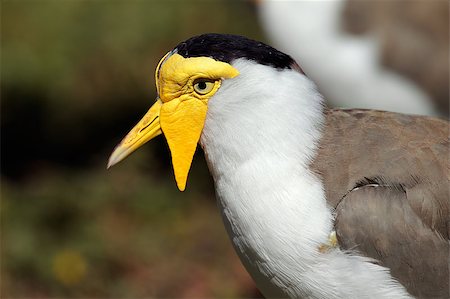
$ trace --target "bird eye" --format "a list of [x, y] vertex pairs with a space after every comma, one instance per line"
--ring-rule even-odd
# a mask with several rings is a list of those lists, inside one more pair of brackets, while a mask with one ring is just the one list
[[213, 90], [215, 84], [211, 81], [201, 80], [194, 83], [194, 90], [199, 94], [203, 95], [207, 94]]

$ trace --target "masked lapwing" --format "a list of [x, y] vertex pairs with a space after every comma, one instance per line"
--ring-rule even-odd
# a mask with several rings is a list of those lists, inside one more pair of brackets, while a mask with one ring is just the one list
[[[419, 37], [425, 34], [435, 37], [436, 31], [428, 32], [425, 25], [431, 22], [412, 23], [405, 31], [405, 18], [401, 18], [402, 14], [392, 9], [396, 3], [400, 5], [402, 1], [358, 1], [344, 0], [322, 1], [286, 1], [258, 0], [256, 7], [262, 27], [276, 47], [291, 54], [294, 59], [301, 62], [301, 66], [311, 79], [319, 86], [320, 90], [326, 97], [327, 102], [334, 107], [377, 109], [412, 114], [439, 116], [439, 109], [434, 105], [432, 97], [421, 87], [409, 78], [384, 65], [386, 61], [384, 50], [393, 44], [386, 42], [387, 38], [411, 42], [401, 44], [405, 48], [410, 48], [412, 53], [421, 53], [416, 44], [421, 43], [419, 49], [428, 49], [430, 56], [438, 56], [439, 51], [432, 38], [423, 42]], [[359, 25], [369, 24], [373, 27], [379, 26], [378, 31], [364, 32], [367, 34], [351, 34], [344, 30], [345, 18], [350, 18], [350, 14], [345, 15], [346, 8], [360, 7], [368, 7], [365, 16], [362, 9], [354, 12]], [[422, 9], [420, 15], [410, 12], [408, 20], [411, 23], [414, 15], [418, 19], [428, 20]], [[408, 11], [415, 11], [419, 7], [412, 5], [420, 1], [410, 1]], [[412, 63], [411, 56], [398, 58], [402, 61]], [[421, 46], [430, 42], [434, 47]], [[432, 1], [429, 6], [444, 1]], [[391, 58], [400, 56], [391, 53]], [[384, 18], [380, 20], [381, 10]], [[427, 60], [428, 65], [433, 63]]]
[[435, 118], [368, 110], [333, 110], [323, 107], [324, 100], [313, 83], [291, 57], [263, 43], [235, 35], [205, 34], [183, 41], [162, 58], [155, 72], [158, 97], [152, 107], [116, 148], [110, 158], [108, 166], [114, 165], [149, 140], [162, 133], [166, 138], [171, 154], [176, 183], [181, 191], [185, 190], [189, 169], [198, 143], [203, 148], [210, 172], [214, 180], [218, 204], [229, 236], [242, 262], [265, 297], [318, 298], [449, 298], [449, 122]]

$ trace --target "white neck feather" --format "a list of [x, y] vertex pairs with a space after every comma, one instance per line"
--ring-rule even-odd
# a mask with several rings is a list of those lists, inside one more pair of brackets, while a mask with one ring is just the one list
[[[324, 118], [323, 113], [323, 99], [309, 79], [295, 70], [278, 70], [240, 58], [232, 64], [241, 72], [238, 77], [224, 81], [220, 89], [208, 103], [208, 112], [200, 143], [204, 150], [210, 171], [214, 179], [218, 201], [226, 228], [240, 258], [265, 296], [270, 297], [342, 298], [382, 297], [399, 298], [406, 294], [403, 288], [394, 282], [385, 269], [367, 262], [365, 258], [345, 254], [338, 250], [322, 253], [318, 251], [319, 246], [326, 243], [333, 228], [332, 212], [327, 205], [321, 181], [308, 169], [308, 165], [314, 156]], [[375, 283], [374, 279], [387, 284], [383, 290]]]

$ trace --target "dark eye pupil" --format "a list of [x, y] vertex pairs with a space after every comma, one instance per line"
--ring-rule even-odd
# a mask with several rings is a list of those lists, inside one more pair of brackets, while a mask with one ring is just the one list
[[202, 90], [206, 89], [207, 85], [206, 82], [200, 82], [198, 83], [198, 87], [201, 91]]

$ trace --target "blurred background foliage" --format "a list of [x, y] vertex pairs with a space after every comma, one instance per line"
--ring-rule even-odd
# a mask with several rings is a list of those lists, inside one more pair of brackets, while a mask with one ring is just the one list
[[215, 204], [213, 187], [202, 154], [196, 156], [186, 193], [177, 191], [172, 172], [169, 153], [164, 139], [159, 137], [127, 160], [109, 171], [105, 169], [107, 159], [113, 148], [150, 106], [155, 99], [154, 69], [159, 59], [179, 42], [197, 34], [215, 32], [242, 34], [257, 39], [263, 39], [251, 3], [230, 0], [202, 1], [145, 1], [141, 0], [123, 1], [1, 1], [1, 178], [2, 182], [1, 221], [1, 298], [64, 297], [116, 298], [127, 297], [237, 297], [255, 296], [253, 284], [235, 255], [228, 240]]

